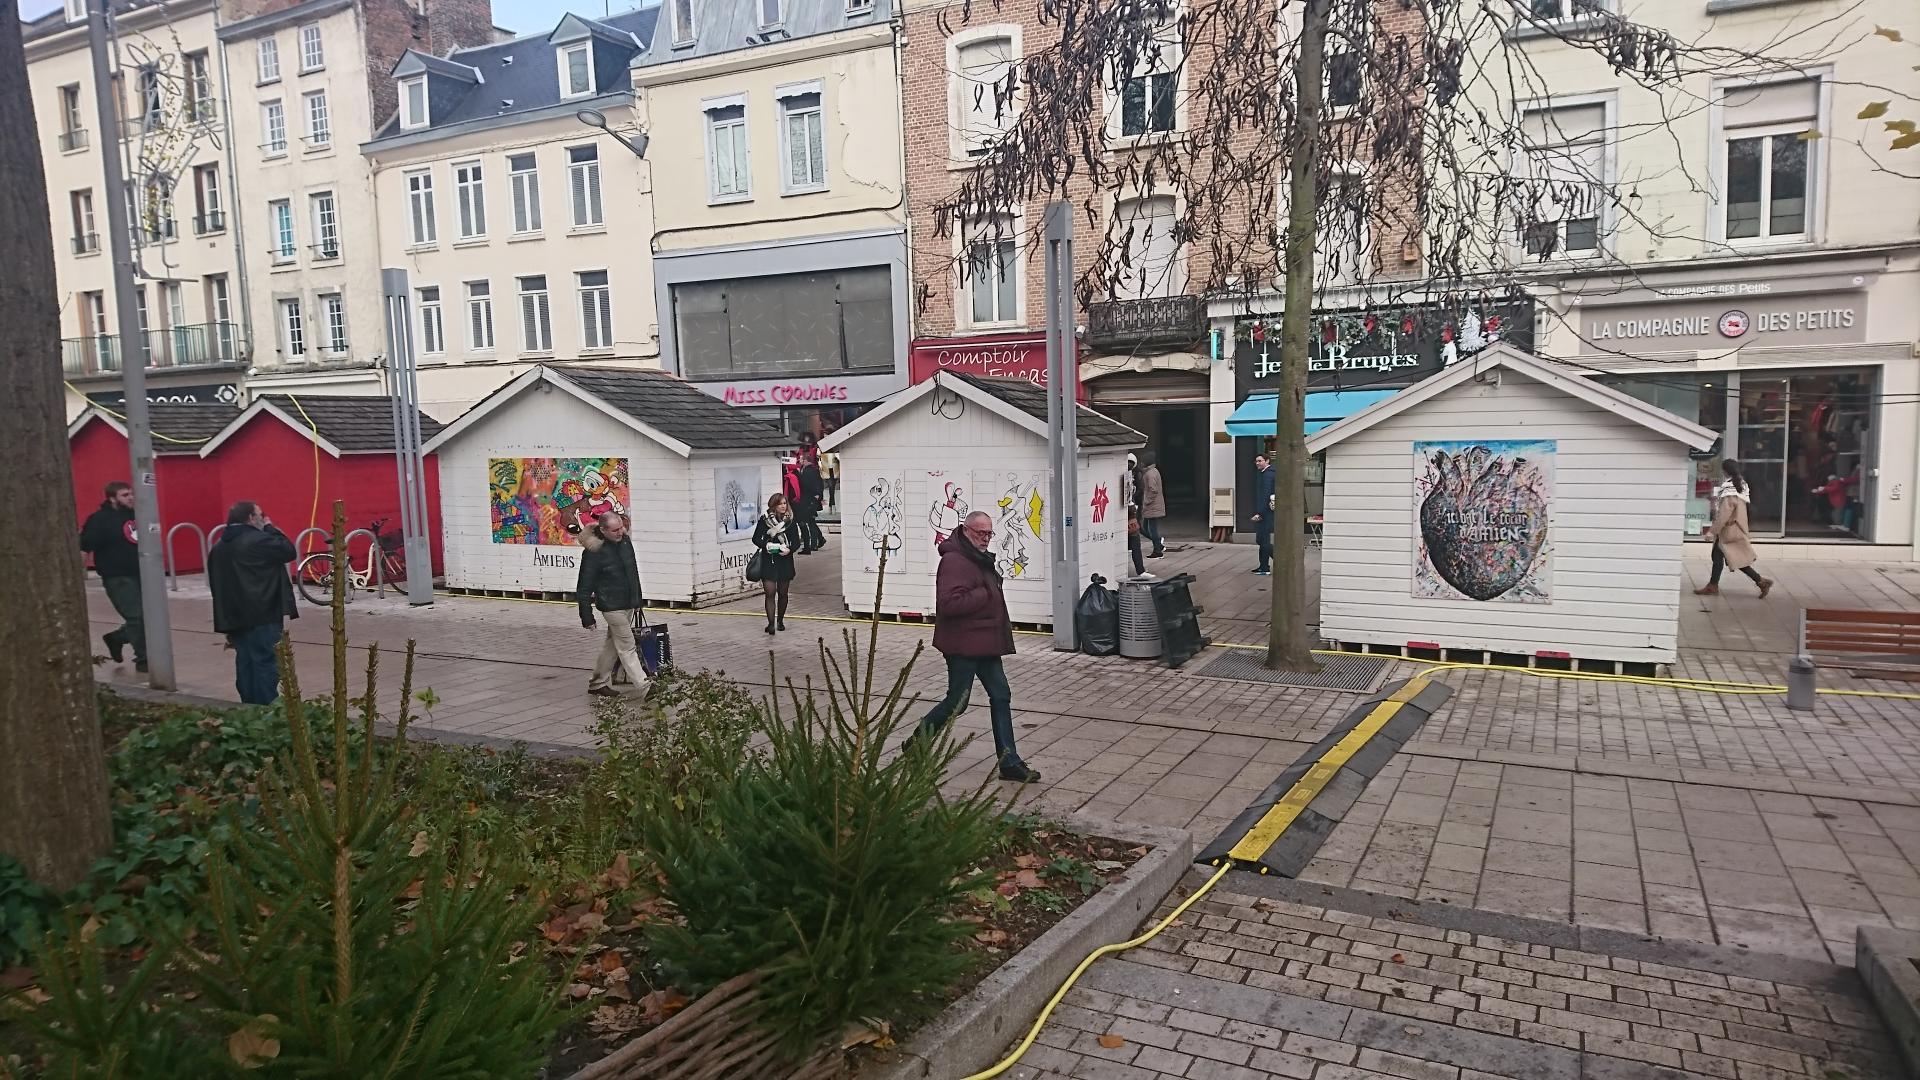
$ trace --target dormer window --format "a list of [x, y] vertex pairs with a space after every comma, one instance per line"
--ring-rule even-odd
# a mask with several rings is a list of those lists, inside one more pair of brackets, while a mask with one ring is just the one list
[[65, 0], [65, 13], [67, 21], [71, 23], [83, 22], [87, 19], [88, 11], [88, 0]]
[[667, 0], [671, 16], [672, 42], [675, 47], [689, 46], [695, 43], [695, 29], [693, 17], [693, 0]]
[[579, 97], [591, 94], [595, 87], [592, 49], [590, 43], [583, 42], [562, 47], [558, 52], [559, 60], [560, 91], [563, 98]]
[[783, 0], [759, 0], [760, 18], [760, 24], [763, 29], [781, 27], [784, 23]]
[[400, 87], [400, 125], [402, 130], [409, 130], [427, 126], [429, 117], [428, 94], [425, 75], [401, 81]]

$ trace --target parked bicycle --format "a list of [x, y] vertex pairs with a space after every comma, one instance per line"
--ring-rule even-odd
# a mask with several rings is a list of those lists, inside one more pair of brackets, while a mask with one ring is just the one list
[[[377, 519], [365, 530], [378, 538], [378, 544], [368, 544], [364, 566], [355, 567], [350, 553], [347, 559], [347, 585], [349, 590], [370, 590], [381, 584], [390, 585], [405, 583], [406, 571], [403, 536], [400, 532], [381, 532], [388, 519]], [[305, 555], [296, 565], [295, 580], [300, 594], [309, 602], [318, 606], [330, 605], [333, 590], [335, 567], [333, 554], [328, 550]], [[376, 556], [379, 560], [380, 574], [376, 582], [374, 570]]]

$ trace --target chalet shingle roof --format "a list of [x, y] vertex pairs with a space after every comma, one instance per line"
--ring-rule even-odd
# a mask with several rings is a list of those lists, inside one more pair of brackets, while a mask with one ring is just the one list
[[[1047, 399], [1045, 389], [1026, 380], [982, 377], [960, 372], [949, 372], [954, 376], [1043, 422], [1047, 420]], [[1077, 412], [1077, 433], [1079, 444], [1084, 447], [1136, 446], [1147, 442], [1146, 436], [1081, 404]]]
[[[263, 398], [298, 425], [304, 427], [309, 420], [322, 438], [344, 453], [394, 450], [392, 404], [387, 396], [308, 395], [295, 395], [268, 394]], [[422, 442], [437, 434], [443, 425], [422, 412], [419, 419]]]
[[658, 370], [608, 368], [570, 365], [546, 369], [554, 377], [564, 379], [640, 422], [696, 450], [783, 448], [793, 445], [787, 434], [704, 392], [678, 376]]
[[238, 406], [214, 403], [150, 403], [149, 408], [150, 428], [156, 438], [155, 450], [159, 453], [180, 452], [197, 452], [199, 445], [213, 438], [240, 414]]

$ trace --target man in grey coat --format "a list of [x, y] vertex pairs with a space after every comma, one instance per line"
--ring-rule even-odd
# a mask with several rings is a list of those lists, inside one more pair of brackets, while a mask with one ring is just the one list
[[1167, 516], [1167, 510], [1162, 477], [1157, 465], [1157, 457], [1151, 454], [1146, 457], [1140, 479], [1140, 502], [1141, 532], [1154, 546], [1147, 558], [1161, 558], [1164, 554], [1164, 542], [1161, 532], [1161, 520]]

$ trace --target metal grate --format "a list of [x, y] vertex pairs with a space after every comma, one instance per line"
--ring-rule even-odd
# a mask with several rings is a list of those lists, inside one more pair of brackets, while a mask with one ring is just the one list
[[1260, 649], [1230, 648], [1194, 672], [1200, 677], [1294, 686], [1350, 692], [1369, 692], [1378, 686], [1391, 661], [1388, 657], [1334, 655], [1320, 657], [1323, 666], [1320, 672], [1309, 674], [1270, 670], [1264, 666], [1264, 651]]

